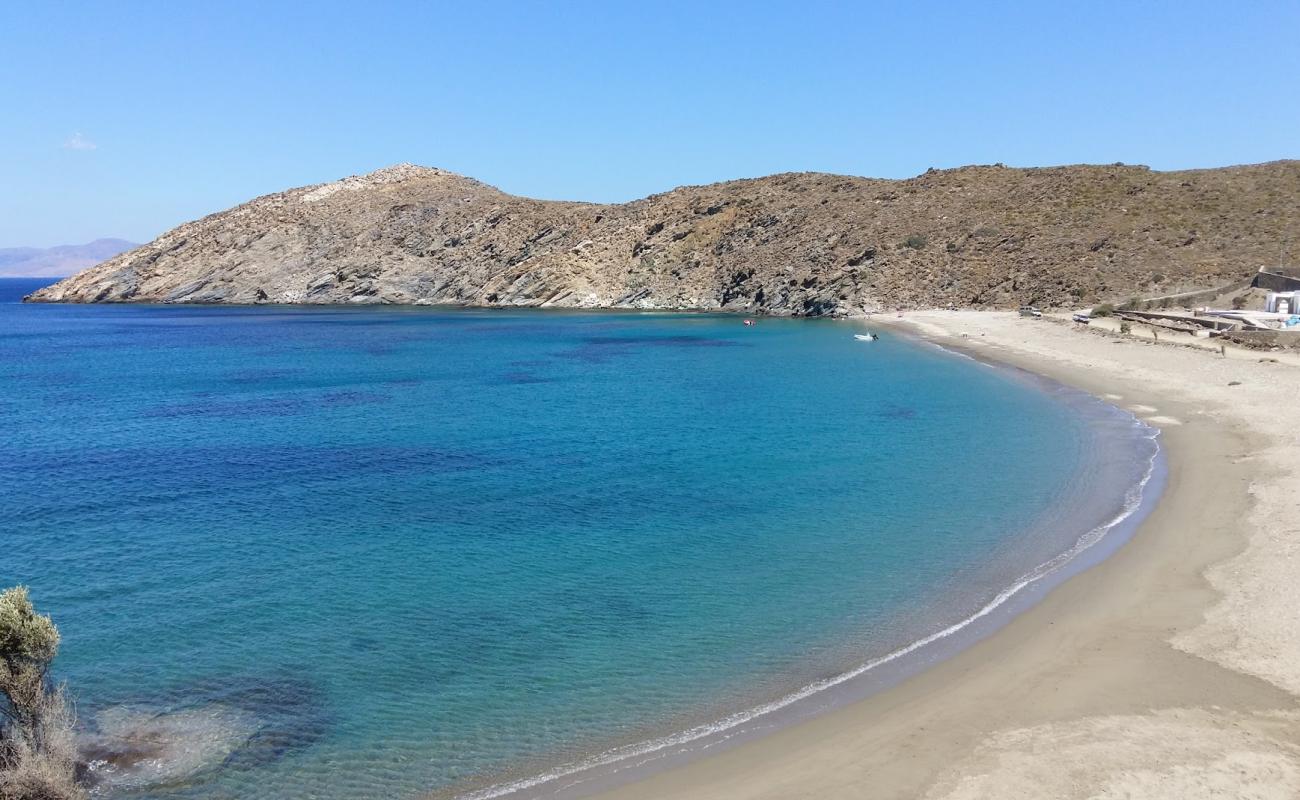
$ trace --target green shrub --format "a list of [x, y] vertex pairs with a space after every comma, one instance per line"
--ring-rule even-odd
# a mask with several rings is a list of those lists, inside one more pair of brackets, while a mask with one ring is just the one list
[[59, 634], [50, 617], [36, 614], [25, 587], [16, 587], [0, 593], [0, 714], [0, 798], [30, 798], [44, 800], [85, 800], [86, 792], [76, 781], [76, 753], [72, 714], [61, 689], [50, 682], [49, 669], [58, 651]]
[[903, 242], [904, 247], [917, 250], [924, 248], [928, 242], [928, 237], [922, 234], [911, 234]]
[[1231, 304], [1234, 310], [1242, 310], [1246, 307], [1247, 301], [1246, 297], [1243, 295], [1239, 295], [1234, 297]]
[[1122, 334], [1127, 334], [1131, 333], [1131, 324], [1127, 321], [1121, 321], [1119, 328], [1119, 332]]
[[1091, 315], [1095, 317], [1108, 317], [1113, 315], [1115, 310], [1113, 305], [1108, 303], [1103, 303], [1093, 308]]

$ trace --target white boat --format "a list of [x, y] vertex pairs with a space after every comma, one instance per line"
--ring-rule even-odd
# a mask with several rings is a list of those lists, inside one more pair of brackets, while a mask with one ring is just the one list
[[878, 340], [878, 335], [871, 333], [864, 334], [855, 334], [854, 337], [856, 340], [870, 342]]

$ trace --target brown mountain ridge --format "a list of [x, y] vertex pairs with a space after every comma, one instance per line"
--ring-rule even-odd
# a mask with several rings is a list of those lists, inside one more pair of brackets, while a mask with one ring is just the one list
[[28, 300], [46, 302], [285, 303], [383, 303], [488, 306], [727, 310], [784, 315], [838, 315], [913, 307], [1078, 306], [1109, 299], [1214, 286], [1245, 279], [1261, 265], [1276, 264], [1288, 245], [1300, 246], [1300, 160], [1169, 173], [1126, 165], [1010, 168], [999, 165], [936, 170], [903, 181], [798, 173], [680, 188], [621, 205], [520, 198], [448, 171], [407, 165], [270, 195], [180, 226], [146, 244], [33, 294]]

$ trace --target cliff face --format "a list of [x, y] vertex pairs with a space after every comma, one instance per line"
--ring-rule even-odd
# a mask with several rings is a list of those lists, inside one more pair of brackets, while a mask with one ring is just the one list
[[823, 315], [919, 306], [1077, 305], [1138, 294], [1164, 293], [1244, 279], [1262, 264], [1276, 262], [1285, 243], [1300, 248], [1300, 161], [1166, 173], [1130, 166], [1081, 166], [1035, 169], [967, 167], [896, 181], [801, 173], [683, 188], [617, 206], [519, 198], [447, 171], [403, 165], [340, 181], [273, 194], [186, 224], [144, 245], [34, 294], [28, 300], [50, 302], [297, 303], [415, 303], [518, 306], [721, 309], [774, 314]]

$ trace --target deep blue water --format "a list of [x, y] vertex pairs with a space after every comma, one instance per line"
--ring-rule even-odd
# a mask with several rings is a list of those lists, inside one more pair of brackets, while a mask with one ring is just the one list
[[1141, 467], [1077, 408], [1035, 382], [892, 336], [863, 345], [846, 322], [765, 319], [748, 329], [735, 316], [398, 309], [14, 305], [37, 284], [0, 280], [0, 584], [26, 583], [65, 636], [57, 671], [76, 698], [89, 741], [119, 751], [124, 737], [168, 739], [162, 765], [105, 769], [104, 795], [207, 798], [412, 797], [542, 769], [617, 744], [649, 738], [768, 700], [898, 647], [967, 614], [1031, 567], [1070, 547], [1084, 529], [1114, 514]]

